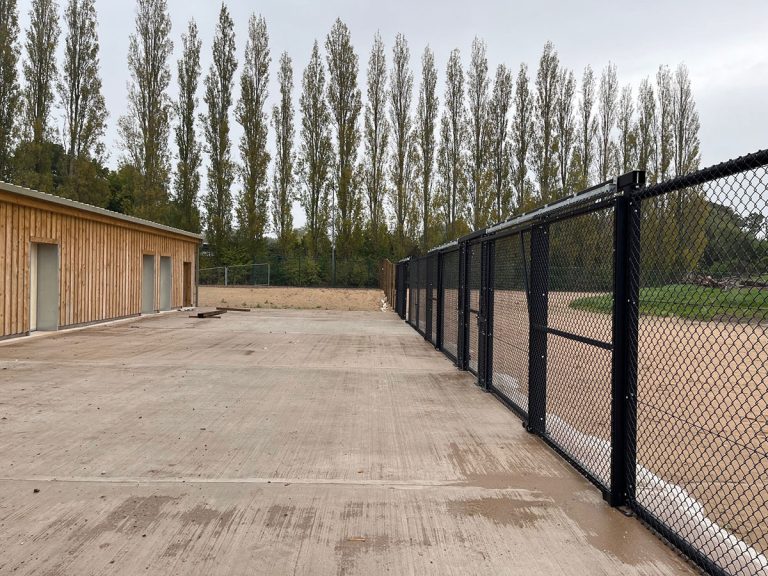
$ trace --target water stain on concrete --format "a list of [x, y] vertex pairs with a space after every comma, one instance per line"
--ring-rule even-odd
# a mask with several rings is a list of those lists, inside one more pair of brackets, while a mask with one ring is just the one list
[[448, 503], [448, 508], [453, 514], [472, 517], [482, 517], [500, 526], [513, 526], [517, 528], [532, 528], [548, 514], [549, 503], [545, 501], [532, 501], [522, 500], [501, 496], [495, 496], [473, 499], [452, 501]]
[[94, 527], [86, 531], [80, 531], [71, 537], [84, 543], [96, 538], [101, 535], [110, 532], [119, 534], [132, 533], [144, 533], [155, 522], [163, 517], [162, 511], [166, 504], [179, 500], [179, 497], [154, 495], [150, 496], [135, 496], [125, 500]]

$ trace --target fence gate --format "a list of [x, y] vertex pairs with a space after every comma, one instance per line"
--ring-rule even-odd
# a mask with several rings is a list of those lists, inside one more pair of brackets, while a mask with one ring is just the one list
[[491, 389], [523, 418], [527, 421], [528, 403], [529, 323], [529, 269], [530, 233], [519, 232], [494, 240], [493, 278], [490, 284], [492, 288], [492, 300], [489, 305], [493, 312], [493, 318], [489, 323], [493, 346], [490, 363], [491, 374], [487, 381], [487, 386]]
[[426, 295], [427, 307], [425, 336], [433, 345], [437, 345], [437, 331], [438, 297], [438, 255], [435, 253], [431, 253], [424, 259], [427, 267], [427, 286]]
[[479, 377], [480, 339], [480, 332], [482, 328], [483, 318], [481, 310], [482, 268], [483, 242], [479, 240], [467, 244], [464, 269], [466, 275], [464, 304], [465, 326], [465, 364], [467, 369], [475, 375]]
[[532, 231], [531, 262], [531, 374], [535, 376], [536, 384], [546, 386], [531, 399], [537, 403], [536, 417], [540, 419], [543, 408], [544, 422], [531, 422], [531, 426], [538, 431], [544, 431], [544, 437], [565, 456], [570, 459], [607, 494], [611, 486], [611, 420], [613, 321], [611, 314], [596, 314], [573, 303], [596, 297], [606, 310], [613, 310], [613, 259], [614, 211], [612, 207], [539, 226]]
[[460, 254], [459, 247], [455, 248], [442, 254], [440, 260], [440, 273], [441, 281], [440, 288], [442, 303], [442, 313], [439, 321], [441, 325], [441, 340], [439, 344], [441, 350], [455, 362], [458, 362], [459, 329], [460, 321], [459, 307], [460, 301]]

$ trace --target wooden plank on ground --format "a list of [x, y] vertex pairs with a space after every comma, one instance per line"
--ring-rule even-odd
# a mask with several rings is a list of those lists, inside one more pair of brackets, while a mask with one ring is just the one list
[[226, 313], [226, 310], [220, 310], [218, 309], [216, 310], [199, 312], [195, 315], [191, 315], [190, 318], [218, 318], [222, 314]]

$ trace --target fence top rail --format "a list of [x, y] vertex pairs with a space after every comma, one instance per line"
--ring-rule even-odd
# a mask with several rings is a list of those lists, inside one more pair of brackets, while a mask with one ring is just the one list
[[724, 162], [651, 186], [640, 189], [632, 194], [632, 198], [641, 199], [655, 197], [667, 193], [706, 183], [721, 178], [732, 176], [739, 173], [768, 165], [768, 148], [735, 159]]
[[616, 181], [610, 180], [558, 200], [486, 229], [486, 234], [494, 234], [506, 229], [519, 228], [534, 221], [543, 221], [576, 208], [592, 204], [597, 204], [602, 200], [612, 197], [616, 191]]
[[428, 255], [434, 253], [444, 252], [449, 250], [458, 248], [458, 243], [457, 239], [452, 241], [448, 242], [433, 248], [428, 251]]
[[474, 241], [485, 236], [517, 228], [521, 228], [534, 222], [547, 220], [568, 211], [593, 205], [597, 207], [604, 200], [612, 198], [616, 192], [616, 180], [611, 180], [591, 187], [520, 215], [511, 218], [503, 222], [471, 233], [451, 242], [446, 243], [431, 249], [428, 253], [443, 252], [457, 248], [459, 244]]

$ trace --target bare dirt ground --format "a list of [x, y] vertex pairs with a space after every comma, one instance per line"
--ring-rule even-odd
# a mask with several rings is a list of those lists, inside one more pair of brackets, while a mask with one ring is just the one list
[[375, 289], [313, 288], [289, 287], [237, 287], [199, 286], [199, 306], [204, 307], [215, 307], [220, 306], [258, 308], [335, 310], [352, 311], [374, 311], [381, 310], [385, 297], [383, 291]]

